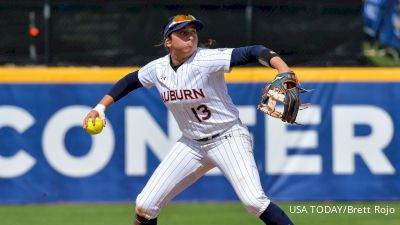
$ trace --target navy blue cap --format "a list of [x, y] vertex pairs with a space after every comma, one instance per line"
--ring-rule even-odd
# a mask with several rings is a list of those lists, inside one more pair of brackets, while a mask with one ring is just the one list
[[178, 30], [183, 28], [188, 24], [194, 24], [196, 28], [196, 30], [200, 30], [204, 27], [203, 23], [199, 20], [195, 19], [194, 17], [190, 15], [187, 15], [193, 17], [194, 19], [190, 20], [186, 20], [182, 22], [174, 22], [174, 19], [176, 16], [170, 19], [170, 20], [165, 27], [164, 30], [163, 35], [164, 33], [164, 38], [168, 37], [171, 33]]

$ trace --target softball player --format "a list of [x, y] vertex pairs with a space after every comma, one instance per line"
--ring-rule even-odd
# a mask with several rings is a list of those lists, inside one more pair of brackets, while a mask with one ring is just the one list
[[284, 225], [293, 224], [284, 212], [267, 198], [262, 188], [254, 158], [252, 146], [252, 139], [246, 127], [241, 123], [237, 109], [228, 95], [224, 77], [224, 72], [230, 72], [232, 67], [258, 61], [264, 65], [274, 68], [280, 73], [291, 70], [277, 54], [263, 46], [259, 45], [230, 49], [208, 49], [198, 48], [198, 39], [197, 32], [203, 28], [202, 22], [191, 15], [178, 15], [171, 18], [164, 28], [164, 45], [168, 50], [169, 54], [153, 61], [136, 71], [125, 76], [114, 85], [108, 94], [104, 96], [96, 107], [90, 111], [84, 120], [84, 127], [97, 116], [105, 119], [105, 109], [133, 90], [143, 86], [147, 88], [155, 86], [158, 90], [164, 103], [174, 116], [183, 134], [157, 168], [136, 200], [136, 214], [134, 224], [138, 225], [157, 224], [157, 217], [164, 206], [176, 196], [212, 168], [218, 167], [233, 187], [240, 200], [250, 214], [258, 217], [267, 224], [275, 224]]

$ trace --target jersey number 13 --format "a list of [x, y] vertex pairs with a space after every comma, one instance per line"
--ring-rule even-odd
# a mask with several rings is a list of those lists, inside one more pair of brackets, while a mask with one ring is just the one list
[[205, 120], [208, 120], [211, 116], [211, 112], [206, 105], [202, 104], [195, 108], [196, 107], [191, 108], [192, 111], [198, 121], [201, 122]]

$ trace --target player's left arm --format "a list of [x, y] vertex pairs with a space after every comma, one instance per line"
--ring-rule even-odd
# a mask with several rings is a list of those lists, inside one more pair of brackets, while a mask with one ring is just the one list
[[[267, 83], [267, 84], [263, 91], [261, 102], [258, 106], [260, 110], [268, 115], [278, 118], [285, 122], [292, 124], [297, 124], [296, 119], [299, 110], [307, 108], [309, 105], [300, 103], [300, 93], [308, 92], [310, 91], [299, 87], [300, 84], [295, 74], [278, 54], [262, 45], [257, 45], [253, 46], [250, 46], [232, 49], [230, 68], [234, 66], [257, 62], [257, 61], [263, 65], [276, 69], [278, 73], [273, 81]], [[283, 111], [280, 111], [276, 106], [278, 102], [284, 104]]]
[[269, 63], [271, 66], [271, 67], [276, 69], [277, 71], [278, 69], [278, 73], [290, 72], [291, 70], [287, 64], [283, 61], [281, 57], [277, 56], [275, 56], [270, 59]]
[[267, 48], [262, 45], [256, 45], [252, 46], [248, 46], [233, 49], [231, 57], [231, 61], [230, 66], [232, 67], [241, 65], [245, 65], [249, 63], [260, 62], [262, 65], [276, 69], [278, 73], [289, 72], [292, 70], [289, 67], [279, 55], [272, 50]]

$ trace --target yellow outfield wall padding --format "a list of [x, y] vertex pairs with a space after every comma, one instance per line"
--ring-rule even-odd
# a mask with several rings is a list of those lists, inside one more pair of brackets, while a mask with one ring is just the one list
[[[0, 67], [0, 83], [113, 83], [128, 73], [138, 70], [140, 67]], [[302, 68], [292, 68], [296, 73], [302, 82], [400, 82], [400, 68], [350, 68], [340, 67], [326, 68]], [[264, 67], [240, 67], [232, 69], [231, 73], [225, 75], [227, 83], [262, 82], [266, 82], [272, 80], [276, 74], [276, 70]]]
[[11, 67], [9, 68], [0, 68], [0, 82], [3, 83], [113, 83], [125, 75], [140, 68], [117, 67], [115, 68], [105, 67], [107, 68], [97, 67], [20, 67]]
[[[399, 82], [400, 80], [400, 68], [292, 68], [302, 82], [392, 82], [390, 81]], [[265, 82], [274, 78], [276, 74], [276, 70], [267, 68], [256, 67], [254, 68], [234, 68], [231, 74], [225, 76], [227, 81], [232, 82]]]

